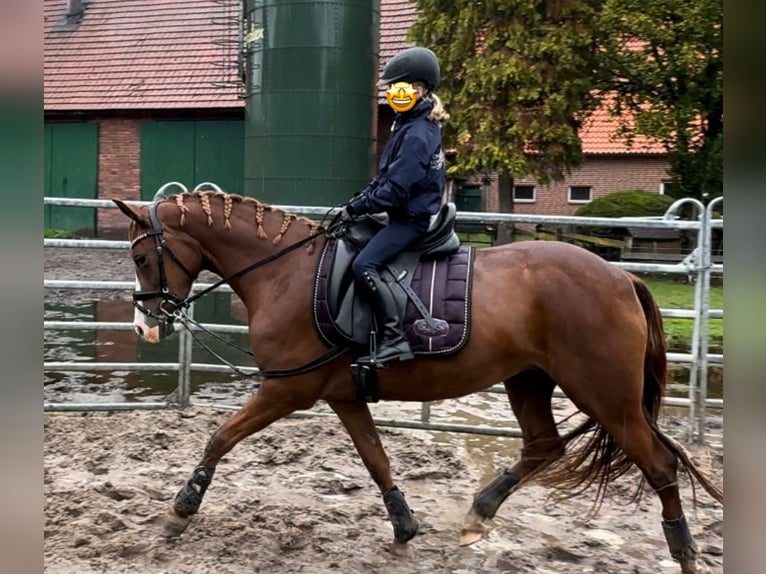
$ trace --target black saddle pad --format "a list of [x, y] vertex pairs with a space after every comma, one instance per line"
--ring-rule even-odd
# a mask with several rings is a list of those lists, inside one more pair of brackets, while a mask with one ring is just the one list
[[[421, 356], [446, 356], [458, 352], [466, 343], [470, 333], [471, 295], [474, 248], [463, 246], [447, 257], [417, 262], [407, 279], [412, 289], [434, 318], [447, 322], [448, 329], [436, 334], [428, 328], [420, 313], [389, 274], [384, 274], [399, 304], [405, 332], [414, 353]], [[336, 239], [330, 239], [325, 244], [318, 266], [313, 295], [313, 314], [315, 327], [323, 340], [329, 345], [367, 345], [371, 324], [370, 310], [366, 302], [356, 296], [346, 245]], [[330, 287], [331, 282], [343, 288]], [[336, 300], [329, 301], [330, 293]]]

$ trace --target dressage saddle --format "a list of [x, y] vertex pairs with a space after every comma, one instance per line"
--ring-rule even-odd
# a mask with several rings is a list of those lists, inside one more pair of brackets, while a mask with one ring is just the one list
[[[330, 235], [320, 259], [315, 288], [315, 319], [320, 331], [330, 344], [345, 344], [368, 345], [372, 326], [372, 313], [366, 298], [357, 296], [351, 264], [356, 255], [387, 222], [387, 217], [378, 215], [361, 218]], [[445, 321], [433, 318], [417, 294], [410, 287], [415, 269], [420, 261], [443, 259], [457, 252], [460, 247], [460, 241], [454, 229], [456, 207], [454, 203], [446, 203], [437, 214], [432, 217], [427, 231], [423, 238], [391, 261], [381, 271], [381, 276], [391, 289], [395, 299], [399, 317], [403, 318], [409, 300], [422, 316], [421, 329], [431, 329], [435, 334], [448, 329]]]

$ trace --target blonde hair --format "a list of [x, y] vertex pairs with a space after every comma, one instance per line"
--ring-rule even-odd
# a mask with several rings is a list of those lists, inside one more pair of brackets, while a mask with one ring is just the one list
[[437, 95], [432, 93], [430, 97], [434, 102], [433, 108], [429, 116], [429, 120], [439, 125], [444, 125], [450, 116], [446, 111], [441, 100]]
[[447, 113], [441, 100], [435, 93], [430, 93], [425, 85], [421, 82], [414, 82], [413, 85], [417, 90], [419, 98], [429, 98], [435, 103], [428, 117], [429, 120], [441, 126], [443, 126], [450, 117], [448, 113]]

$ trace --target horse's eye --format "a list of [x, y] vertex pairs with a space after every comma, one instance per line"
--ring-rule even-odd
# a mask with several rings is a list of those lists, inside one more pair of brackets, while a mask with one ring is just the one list
[[138, 255], [134, 256], [134, 262], [137, 267], [140, 267], [146, 264], [147, 260], [147, 256], [140, 254], [142, 255]]

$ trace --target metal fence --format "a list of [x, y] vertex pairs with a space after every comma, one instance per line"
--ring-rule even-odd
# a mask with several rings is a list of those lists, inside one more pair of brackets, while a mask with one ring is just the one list
[[[694, 198], [685, 198], [675, 202], [662, 218], [630, 219], [630, 226], [636, 227], [690, 230], [696, 232], [697, 245], [691, 254], [678, 263], [655, 263], [611, 262], [627, 271], [686, 275], [694, 278], [694, 309], [661, 309], [664, 318], [682, 318], [694, 321], [691, 353], [667, 353], [668, 362], [689, 365], [688, 397], [664, 397], [664, 404], [688, 408], [688, 440], [704, 443], [706, 431], [706, 409], [723, 409], [723, 399], [707, 398], [708, 365], [723, 365], [723, 355], [709, 353], [709, 319], [723, 317], [723, 309], [710, 309], [710, 291], [711, 275], [723, 274], [723, 264], [713, 264], [711, 254], [711, 229], [721, 228], [724, 220], [714, 218], [712, 214], [723, 198], [717, 198], [705, 206]], [[158, 363], [143, 362], [115, 363], [72, 361], [44, 362], [44, 370], [49, 372], [94, 371], [178, 371], [178, 384], [172, 399], [159, 402], [91, 403], [44, 403], [44, 411], [105, 411], [183, 407], [191, 404], [191, 372], [231, 373], [226, 365], [193, 362], [192, 335], [183, 330], [179, 334], [178, 361]], [[487, 224], [522, 223], [608, 227], [625, 225], [624, 219], [529, 215], [474, 212], [458, 212], [458, 221]], [[430, 403], [422, 403], [420, 420], [375, 419], [377, 424], [384, 426], [519, 437], [519, 429], [431, 422]], [[44, 288], [50, 289], [133, 290], [134, 283], [125, 281], [96, 281], [44, 280]], [[44, 321], [44, 329], [115, 330], [133, 330], [132, 322]], [[128, 249], [128, 241], [46, 239], [43, 246], [88, 249], [97, 248]], [[44, 205], [101, 208], [114, 208], [112, 201], [62, 198], [44, 198]], [[273, 206], [290, 212], [308, 216], [324, 216], [330, 207]], [[247, 326], [206, 324], [205, 327], [218, 333], [247, 333]], [[683, 206], [692, 206], [697, 220], [677, 220], [677, 213]], [[496, 384], [484, 392], [505, 393], [504, 386]], [[293, 415], [299, 417], [326, 415], [307, 410]], [[238, 366], [244, 371], [257, 375], [257, 367]], [[239, 408], [231, 405], [214, 404], [215, 408]], [[194, 290], [204, 289], [208, 284], [196, 284]], [[232, 292], [225, 284], [218, 290]], [[554, 396], [565, 397], [557, 388]], [[189, 312], [193, 316], [193, 305]]]

